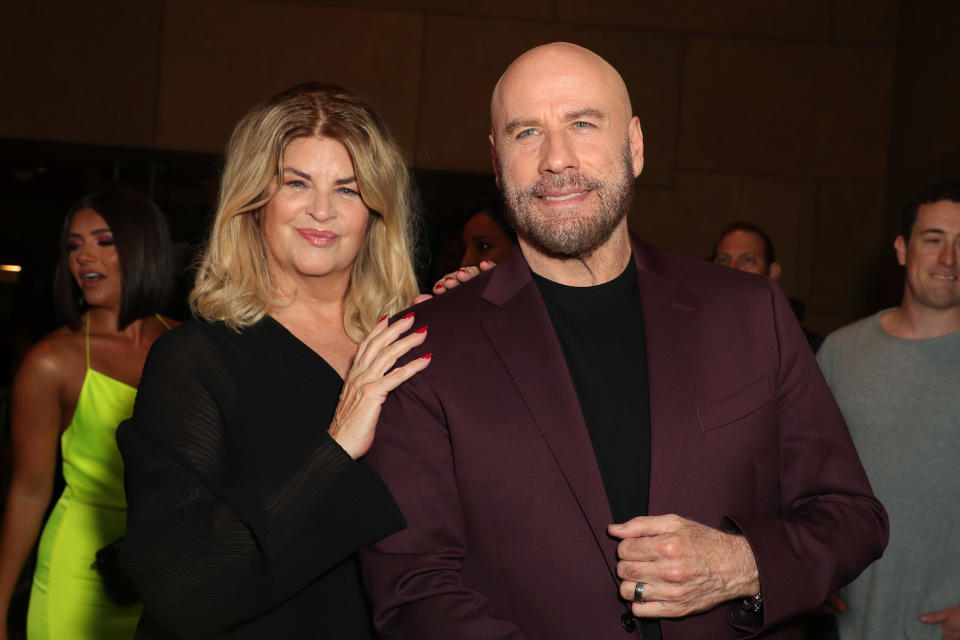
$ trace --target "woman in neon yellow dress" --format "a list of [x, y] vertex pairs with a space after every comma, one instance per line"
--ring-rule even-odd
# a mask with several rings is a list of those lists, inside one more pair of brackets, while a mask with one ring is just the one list
[[53, 488], [58, 440], [62, 451], [65, 488], [42, 531], [28, 612], [27, 631], [29, 640], [92, 639], [132, 639], [140, 612], [140, 605], [117, 606], [109, 598], [93, 565], [96, 551], [124, 535], [126, 519], [122, 461], [114, 439], [117, 425], [132, 414], [134, 398], [146, 355], [154, 340], [172, 325], [157, 314], [172, 290], [168, 231], [162, 214], [150, 200], [128, 192], [110, 191], [88, 195], [72, 208], [64, 221], [55, 287], [56, 303], [67, 325], [40, 340], [27, 354], [14, 380], [11, 419], [14, 454], [13, 472], [0, 537], [0, 639], [6, 639], [8, 605], [15, 582], [40, 531]]

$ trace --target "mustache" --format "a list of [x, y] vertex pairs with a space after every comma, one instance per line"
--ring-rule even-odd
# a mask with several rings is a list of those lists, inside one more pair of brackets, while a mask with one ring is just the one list
[[548, 174], [541, 176], [537, 182], [521, 190], [522, 195], [528, 197], [541, 197], [548, 191], [560, 189], [572, 189], [580, 191], [594, 191], [602, 188], [603, 184], [600, 180], [582, 175], [579, 171], [559, 174]]

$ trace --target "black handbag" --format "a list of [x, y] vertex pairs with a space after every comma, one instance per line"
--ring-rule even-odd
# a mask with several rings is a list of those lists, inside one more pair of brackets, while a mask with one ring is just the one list
[[121, 567], [119, 561], [119, 552], [124, 538], [120, 538], [96, 552], [93, 567], [100, 575], [105, 591], [113, 603], [120, 606], [128, 606], [139, 601], [139, 597], [133, 584]]

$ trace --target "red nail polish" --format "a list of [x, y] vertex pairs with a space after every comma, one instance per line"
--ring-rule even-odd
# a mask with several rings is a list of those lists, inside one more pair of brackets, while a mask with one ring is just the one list
[[428, 353], [420, 358], [426, 360], [430, 360], [432, 357], [432, 351], [431, 353]]
[[426, 333], [428, 326], [424, 326], [417, 330], [415, 333], [420, 334]]
[[413, 312], [409, 313], [402, 318], [403, 320], [413, 317], [414, 314], [412, 313]]
[[435, 290], [439, 290], [444, 288], [442, 284], [438, 282], [434, 287]]
[[383, 315], [379, 320], [378, 322], [383, 322], [387, 317], [387, 315]]

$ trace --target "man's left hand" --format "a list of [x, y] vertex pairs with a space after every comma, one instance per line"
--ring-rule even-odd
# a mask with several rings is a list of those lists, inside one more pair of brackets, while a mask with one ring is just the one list
[[926, 613], [919, 616], [919, 620], [924, 623], [931, 624], [939, 624], [943, 633], [943, 640], [960, 640], [960, 606], [956, 606], [941, 611]]
[[637, 583], [644, 582], [642, 602], [634, 602], [631, 607], [636, 617], [665, 618], [680, 617], [710, 609], [723, 602], [736, 598], [749, 597], [759, 592], [759, 576], [753, 552], [743, 536], [724, 532], [675, 515], [636, 517], [625, 523], [609, 525], [608, 532], [621, 540], [618, 547], [618, 574], [621, 579], [620, 594], [624, 600], [634, 601]]

